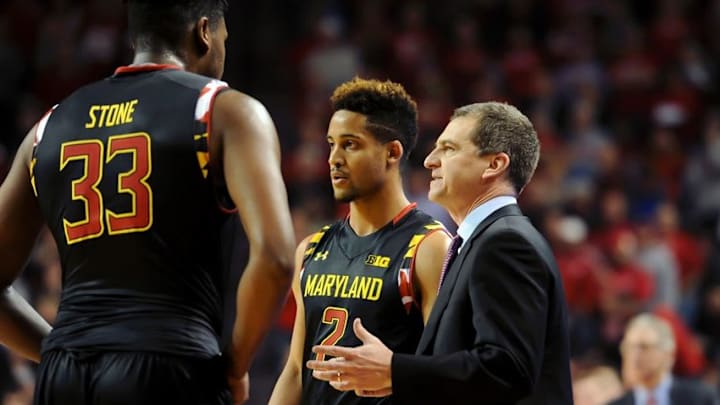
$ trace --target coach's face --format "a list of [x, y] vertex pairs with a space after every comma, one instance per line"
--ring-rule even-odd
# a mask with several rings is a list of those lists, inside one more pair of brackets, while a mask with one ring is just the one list
[[428, 195], [429, 199], [445, 207], [454, 219], [463, 218], [478, 196], [482, 194], [484, 185], [481, 173], [488, 168], [490, 157], [482, 155], [471, 139], [472, 134], [477, 122], [475, 118], [463, 116], [452, 119], [438, 138], [433, 149], [426, 158], [424, 162], [425, 167], [431, 170], [432, 176]]

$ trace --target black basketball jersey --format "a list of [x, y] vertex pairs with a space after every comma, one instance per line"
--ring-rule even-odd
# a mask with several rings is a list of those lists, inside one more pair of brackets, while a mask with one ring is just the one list
[[[346, 346], [357, 346], [362, 343], [355, 337], [352, 327], [353, 320], [359, 316], [368, 330], [377, 336], [394, 352], [413, 353], [416, 347], [423, 329], [422, 314], [416, 302], [412, 283], [416, 246], [431, 232], [445, 229], [442, 225], [418, 209], [412, 204], [387, 225], [370, 235], [360, 237], [355, 234], [347, 220], [336, 222], [313, 235], [306, 249], [300, 287], [303, 298], [306, 328], [303, 363], [319, 356], [311, 351], [312, 346], [322, 344]], [[352, 392], [345, 393], [337, 391], [327, 384], [312, 377], [312, 370], [304, 368], [303, 373], [301, 403], [323, 405], [368, 404], [388, 404], [390, 399], [359, 398]]]
[[221, 285], [220, 228], [227, 215], [220, 210], [208, 169], [208, 137], [211, 105], [215, 95], [227, 87], [225, 83], [165, 65], [118, 68], [113, 76], [81, 88], [58, 105], [39, 122], [31, 167], [33, 185], [43, 214], [58, 246], [62, 267], [63, 291], [54, 328], [44, 343], [44, 350], [59, 348], [69, 350], [146, 351], [207, 358], [218, 354], [222, 313]]

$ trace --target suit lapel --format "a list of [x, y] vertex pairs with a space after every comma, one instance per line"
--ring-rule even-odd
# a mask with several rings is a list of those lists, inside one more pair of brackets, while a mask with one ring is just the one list
[[446, 277], [440, 289], [439, 293], [417, 347], [416, 353], [421, 354], [425, 353], [432, 343], [436, 335], [439, 322], [447, 306], [460, 272], [465, 271], [463, 264], [465, 260], [473, 249], [473, 243], [485, 229], [498, 219], [505, 216], [516, 215], [520, 216], [522, 213], [516, 204], [503, 207], [494, 212], [480, 223], [473, 232], [470, 238], [464, 242], [462, 249], [448, 270]]
[[465, 246], [451, 265], [442, 286], [441, 287], [427, 323], [423, 332], [416, 351], [419, 354], [424, 352], [431, 344], [435, 336], [439, 321], [446, 307], [450, 297], [451, 287], [457, 279], [456, 274], [461, 267], [467, 255], [469, 244], [466, 242]]

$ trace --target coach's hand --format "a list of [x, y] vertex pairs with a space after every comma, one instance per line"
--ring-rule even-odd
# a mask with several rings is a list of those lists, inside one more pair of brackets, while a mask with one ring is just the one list
[[363, 345], [353, 348], [322, 345], [313, 347], [313, 352], [335, 357], [330, 360], [321, 361], [313, 360], [307, 362], [307, 367], [313, 370], [313, 376], [318, 379], [329, 382], [334, 388], [343, 391], [355, 391], [358, 396], [380, 397], [392, 394], [391, 368], [392, 352], [382, 342], [363, 327], [360, 318], [355, 318], [353, 325], [354, 332]]
[[228, 375], [228, 381], [230, 389], [232, 394], [233, 400], [233, 405], [240, 405], [246, 402], [249, 397], [249, 375], [247, 372], [240, 377], [234, 375], [231, 371]]

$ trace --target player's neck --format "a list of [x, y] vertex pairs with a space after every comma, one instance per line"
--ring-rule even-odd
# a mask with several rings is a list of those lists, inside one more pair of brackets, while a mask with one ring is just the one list
[[473, 201], [468, 204], [461, 204], [457, 206], [447, 207], [448, 212], [454, 221], [458, 225], [476, 208], [490, 200], [496, 197], [505, 196], [510, 196], [517, 197], [513, 187], [505, 182], [499, 182], [490, 185], [489, 187], [480, 191]]
[[372, 233], [380, 229], [391, 221], [404, 209], [409, 205], [409, 201], [405, 195], [401, 186], [396, 186], [383, 189], [371, 196], [362, 197], [355, 200], [350, 203], [350, 225], [357, 235], [364, 236]]
[[185, 69], [185, 64], [178, 55], [170, 51], [137, 51], [135, 55], [131, 66], [147, 64], [158, 64], [175, 65]]

